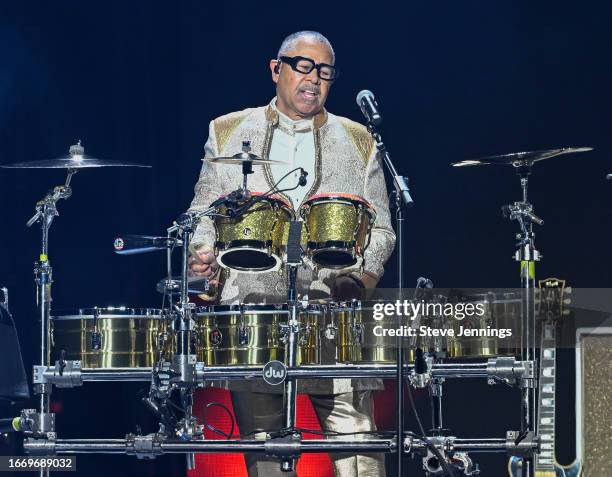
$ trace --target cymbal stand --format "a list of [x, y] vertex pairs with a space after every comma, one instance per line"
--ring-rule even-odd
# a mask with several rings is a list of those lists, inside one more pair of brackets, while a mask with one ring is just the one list
[[[541, 255], [535, 248], [534, 240], [533, 223], [543, 226], [543, 220], [533, 213], [533, 206], [528, 200], [528, 180], [534, 161], [517, 161], [513, 164], [520, 179], [522, 191], [522, 200], [502, 207], [503, 216], [512, 220], [517, 220], [521, 231], [516, 235], [518, 248], [515, 253], [515, 260], [520, 263], [522, 332], [521, 337], [522, 359], [535, 365], [536, 345], [535, 301], [534, 297], [535, 283], [535, 263], [541, 259]], [[532, 376], [521, 380], [522, 392], [522, 404], [521, 423], [522, 433], [519, 439], [535, 429], [536, 415], [536, 392], [537, 384], [534, 370]], [[523, 460], [524, 477], [534, 476], [533, 458]]]
[[[250, 198], [250, 193], [247, 188], [248, 175], [253, 173], [251, 160], [243, 162], [243, 179], [242, 188], [232, 192], [229, 196], [218, 200], [207, 209], [197, 212], [188, 212], [180, 215], [173, 226], [167, 229], [168, 234], [176, 232], [180, 237], [180, 242], [182, 246], [180, 292], [178, 303], [173, 306], [174, 318], [174, 328], [177, 338], [177, 348], [170, 367], [173, 374], [172, 383], [180, 388], [185, 411], [185, 415], [179, 424], [184, 428], [178, 432], [187, 437], [200, 435], [197, 428], [197, 422], [192, 415], [193, 389], [197, 384], [197, 374], [196, 370], [197, 356], [193, 347], [194, 340], [193, 317], [195, 305], [189, 302], [188, 287], [188, 263], [192, 236], [198, 224], [202, 218], [215, 215], [218, 207], [224, 204], [230, 207], [235, 206], [237, 200]], [[189, 470], [195, 468], [195, 459], [193, 454], [187, 454], [187, 466]], [[243, 141], [243, 154], [249, 154], [251, 144], [247, 141]], [[168, 267], [171, 267], [168, 256]]]
[[[375, 142], [378, 151], [388, 171], [393, 178], [396, 216], [398, 284], [398, 300], [402, 299], [404, 284], [404, 212], [407, 207], [413, 205], [413, 201], [410, 195], [406, 177], [399, 175], [383, 142], [382, 137], [372, 122], [368, 121], [367, 128]], [[396, 424], [398, 441], [403, 440], [404, 430], [404, 387], [404, 378], [403, 373], [404, 359], [403, 338], [398, 336], [396, 342], [397, 369], [396, 380], [396, 393], [397, 417]], [[397, 476], [403, 476], [403, 453], [400, 445], [397, 452]]]
[[[209, 216], [215, 213], [217, 207], [211, 207], [201, 212], [181, 214], [177, 219], [174, 226], [168, 229], [168, 234], [175, 232], [179, 235], [182, 246], [180, 292], [178, 302], [172, 306], [172, 310], [174, 321], [174, 328], [176, 335], [176, 352], [172, 359], [170, 369], [173, 376], [171, 380], [172, 384], [180, 389], [182, 403], [184, 411], [184, 416], [178, 424], [177, 431], [185, 441], [204, 437], [198, 429], [197, 420], [192, 414], [193, 390], [197, 383], [196, 363], [198, 359], [193, 346], [194, 340], [194, 318], [195, 304], [189, 301], [188, 288], [188, 268], [191, 239], [197, 225], [202, 217]], [[195, 469], [195, 455], [187, 452], [186, 457], [187, 468], [191, 470]]]
[[[41, 249], [39, 257], [34, 266], [34, 275], [37, 293], [37, 305], [39, 309], [40, 325], [40, 351], [39, 360], [41, 368], [46, 368], [50, 363], [50, 319], [52, 276], [52, 269], [49, 257], [49, 232], [54, 218], [59, 215], [57, 208], [57, 202], [61, 199], [68, 199], [72, 194], [70, 182], [77, 169], [68, 169], [65, 183], [48, 192], [36, 205], [36, 212], [26, 224], [29, 228], [37, 222], [41, 223]], [[55, 415], [50, 412], [50, 395], [53, 387], [47, 383], [38, 383], [34, 380], [33, 390], [39, 400], [38, 412], [34, 419], [35, 425], [34, 431], [41, 435], [45, 435], [50, 440], [55, 439]], [[70, 147], [70, 154], [77, 154], [80, 152], [72, 148], [83, 148], [79, 145]], [[39, 476], [49, 476], [49, 470], [40, 470]], [[33, 376], [36, 377], [36, 370]]]
[[[242, 166], [243, 182], [241, 191], [244, 198], [246, 199], [250, 198], [247, 187], [248, 175], [253, 174], [253, 167], [252, 161], [243, 161]], [[242, 150], [244, 155], [248, 156], [251, 150], [250, 141], [242, 141]]]

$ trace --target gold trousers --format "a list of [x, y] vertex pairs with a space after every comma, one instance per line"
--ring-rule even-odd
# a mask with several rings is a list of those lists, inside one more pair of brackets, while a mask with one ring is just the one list
[[[309, 395], [323, 431], [348, 432], [360, 432], [375, 431], [372, 391], [358, 391], [333, 395]], [[237, 421], [242, 435], [249, 434], [259, 430], [279, 430], [283, 425], [283, 395], [278, 394], [232, 391], [232, 398]], [[351, 454], [330, 453], [336, 477], [385, 477], [384, 454], [355, 455]], [[249, 477], [295, 477], [296, 473], [281, 472], [279, 460], [259, 454], [244, 454]], [[351, 438], [360, 439], [368, 438], [367, 434], [357, 434]], [[265, 438], [265, 432], [254, 433], [255, 438]]]

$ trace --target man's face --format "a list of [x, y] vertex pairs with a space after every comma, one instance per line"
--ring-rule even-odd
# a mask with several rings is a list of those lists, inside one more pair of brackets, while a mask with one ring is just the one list
[[[277, 60], [271, 60], [270, 65], [273, 80], [277, 86], [277, 108], [292, 119], [302, 119], [312, 117], [322, 110], [327, 98], [332, 82], [319, 79], [316, 67], [308, 75], [293, 70], [290, 65], [281, 63], [279, 73], [275, 73], [274, 69], [277, 64]], [[287, 52], [285, 56], [293, 57], [300, 56], [312, 59], [317, 64], [323, 63], [332, 65], [332, 55], [328, 47], [320, 43], [301, 40], [292, 51]]]

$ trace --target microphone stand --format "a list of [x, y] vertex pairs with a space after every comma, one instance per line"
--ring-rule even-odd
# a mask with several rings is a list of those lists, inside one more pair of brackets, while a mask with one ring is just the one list
[[[406, 208], [413, 205], [413, 201], [410, 195], [406, 177], [399, 175], [384, 144], [380, 135], [372, 121], [368, 121], [367, 128], [375, 142], [377, 148], [386, 167], [394, 182], [394, 191], [393, 196], [395, 200], [397, 246], [398, 286], [398, 299], [402, 299], [404, 283], [404, 271], [403, 267], [404, 255], [404, 213]], [[396, 342], [397, 349], [396, 353], [397, 359], [396, 385], [397, 417], [396, 427], [397, 431], [397, 475], [401, 477], [403, 473], [403, 454], [404, 416], [403, 406], [404, 398], [404, 391], [403, 386], [404, 382], [403, 371], [404, 364], [403, 341], [402, 337], [398, 336]]]

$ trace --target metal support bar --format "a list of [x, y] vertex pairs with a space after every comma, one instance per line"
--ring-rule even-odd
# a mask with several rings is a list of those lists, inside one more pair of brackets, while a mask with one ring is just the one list
[[[451, 363], [433, 364], [431, 371], [432, 377], [439, 378], [492, 378], [496, 380], [512, 382], [523, 379], [533, 373], [533, 363], [518, 361], [511, 358], [494, 358], [482, 363]], [[59, 375], [54, 366], [43, 369], [36, 367], [37, 382], [56, 385], [60, 383], [65, 387], [70, 387], [70, 383], [100, 382], [143, 381], [151, 381], [151, 368], [122, 368], [106, 369], [102, 368], [82, 369], [73, 366], [71, 373]], [[287, 369], [287, 376], [297, 379], [374, 378], [393, 378], [396, 374], [396, 364], [377, 365], [373, 364], [340, 364], [338, 365], [304, 365]], [[196, 383], [200, 385], [207, 381], [220, 380], [261, 379], [263, 367], [257, 366], [205, 366], [201, 362], [196, 365]], [[413, 365], [404, 365], [404, 374], [412, 373]]]
[[[329, 452], [352, 453], [393, 453], [397, 451], [396, 438], [343, 439], [285, 440], [280, 438], [263, 440], [208, 440], [176, 441], [165, 440], [155, 433], [147, 436], [129, 436], [125, 439], [66, 439], [48, 440], [26, 439], [24, 445], [25, 452], [36, 455], [73, 454], [128, 454], [141, 456], [148, 452], [152, 457], [162, 454], [248, 452], [278, 456], [292, 454]], [[497, 452], [512, 455], [530, 455], [539, 450], [539, 441], [530, 434], [516, 446], [511, 438], [478, 438], [462, 439], [451, 436], [431, 439], [433, 445], [445, 452]], [[408, 437], [403, 440], [403, 452], [408, 454], [422, 452], [428, 448], [425, 442], [418, 438]]]

